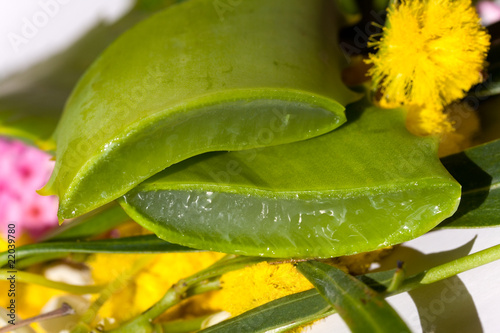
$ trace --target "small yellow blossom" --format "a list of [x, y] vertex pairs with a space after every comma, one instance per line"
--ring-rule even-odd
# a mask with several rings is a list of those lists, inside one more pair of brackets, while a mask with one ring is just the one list
[[[263, 261], [262, 263], [248, 267], [242, 270], [227, 273], [221, 277], [222, 289], [210, 300], [212, 307], [222, 309], [229, 312], [235, 316], [254, 308], [279, 298], [313, 288], [312, 284], [301, 274], [300, 274], [292, 264], [269, 264]], [[349, 256], [340, 257], [327, 260], [326, 262], [345, 271], [354, 274], [361, 274], [366, 273], [373, 262], [378, 261], [389, 253], [392, 248], [384, 248], [375, 251]]]
[[[170, 253], [157, 255], [152, 264], [144, 269], [132, 279], [131, 283], [115, 294], [105, 303], [98, 313], [101, 318], [113, 318], [117, 326], [122, 322], [126, 321], [138, 315], [147, 309], [160, 299], [169, 288], [180, 279], [185, 278], [209, 266], [221, 258], [223, 254], [211, 252], [203, 252], [201, 253]], [[86, 262], [92, 271], [92, 276], [96, 284], [103, 284], [108, 283], [115, 279], [128, 269], [142, 255], [128, 254], [95, 254]], [[220, 309], [211, 309], [213, 312]], [[124, 309], [124, 304], [128, 305]]]
[[292, 264], [286, 264], [272, 265], [265, 262], [263, 262], [244, 269], [227, 273], [221, 278], [222, 289], [215, 298], [214, 302], [219, 302], [219, 306], [230, 313], [235, 316], [268, 302], [282, 297], [313, 288], [312, 284], [303, 276], [300, 274]]
[[368, 71], [373, 80], [373, 86], [380, 89], [386, 102], [392, 106], [403, 105], [414, 105], [437, 109], [463, 97], [472, 86], [482, 81], [482, 72], [490, 42], [489, 36], [480, 24], [480, 20], [470, 0], [402, 0], [400, 4], [392, 6], [388, 11], [387, 23], [380, 40], [371, 44], [379, 50], [373, 55], [366, 61], [374, 66]]
[[409, 131], [416, 135], [422, 136], [435, 135], [439, 137], [440, 143], [438, 153], [440, 157], [460, 152], [473, 145], [474, 140], [480, 129], [480, 123], [478, 115], [471, 107], [464, 103], [453, 103], [441, 110], [441, 109], [410, 106], [408, 109], [407, 121], [406, 125]]

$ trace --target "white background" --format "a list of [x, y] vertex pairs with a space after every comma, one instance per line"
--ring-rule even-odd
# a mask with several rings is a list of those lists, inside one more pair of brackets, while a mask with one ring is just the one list
[[[421, 322], [424, 322], [424, 332], [500, 332], [500, 262], [495, 262], [461, 274], [451, 281], [420, 289], [412, 295], [402, 294], [387, 299], [401, 315], [414, 332], [422, 332]], [[1, 0], [0, 5], [0, 78], [27, 67], [59, 51], [100, 20], [114, 20], [125, 12], [132, 5], [130, 0], [62, 0], [58, 10], [28, 41], [16, 50], [8, 39], [14, 33], [22, 36], [22, 29], [26, 19], [32, 22], [37, 13], [43, 10], [38, 0]], [[404, 260], [409, 270], [417, 271], [421, 268], [438, 264], [500, 243], [500, 228], [476, 230], [453, 230], [433, 232], [407, 243], [390, 256], [383, 264], [386, 268], [393, 268], [397, 259]], [[312, 332], [349, 332], [338, 316], [334, 315], [314, 325]], [[416, 303], [420, 311], [419, 317]], [[51, 0], [41, 0], [44, 3]]]

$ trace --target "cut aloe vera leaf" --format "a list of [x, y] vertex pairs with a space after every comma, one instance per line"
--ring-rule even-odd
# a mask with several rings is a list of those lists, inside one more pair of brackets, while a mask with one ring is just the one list
[[410, 240], [423, 234], [454, 213], [459, 202], [461, 187], [446, 171], [437, 157], [435, 139], [412, 136], [404, 126], [405, 111], [400, 109], [384, 110], [361, 102], [347, 107], [348, 123], [335, 131], [307, 141], [249, 151], [205, 154], [175, 165], [146, 181], [124, 196], [119, 202], [133, 219], [165, 240], [195, 248], [255, 256], [308, 258], [334, 257], [368, 251]]
[[341, 83], [340, 73], [343, 57], [336, 46], [337, 14], [331, 1], [261, 0], [241, 2], [237, 9], [222, 16], [214, 9], [213, 0], [191, 0], [172, 7], [144, 21], [123, 35], [103, 53], [82, 78], [69, 100], [55, 134], [57, 145], [55, 171], [42, 193], [58, 195], [60, 200], [59, 218], [63, 219], [77, 216], [119, 197], [147, 178], [175, 163], [208, 151], [239, 150], [299, 141], [331, 131], [345, 122], [344, 105], [357, 97]]

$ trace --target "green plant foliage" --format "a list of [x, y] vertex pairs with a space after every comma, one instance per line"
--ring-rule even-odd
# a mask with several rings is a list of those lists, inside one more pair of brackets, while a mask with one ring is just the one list
[[215, 153], [199, 156], [175, 165], [146, 181], [124, 196], [119, 202], [133, 219], [165, 240], [195, 248], [247, 255], [275, 257], [332, 257], [368, 251], [410, 240], [430, 230], [456, 210], [460, 196], [460, 186], [446, 171], [437, 157], [435, 139], [416, 137], [407, 131], [404, 124], [405, 113], [402, 109], [382, 110], [363, 101], [348, 107], [349, 123], [332, 132], [311, 140], [257, 150], [241, 152]]
[[341, 82], [340, 73], [343, 57], [335, 44], [337, 14], [331, 1], [321, 0], [302, 1], [298, 0], [254, 1], [241, 2], [233, 11], [218, 12], [212, 0], [193, 0], [176, 5], [142, 22], [124, 34], [103, 53], [82, 78], [69, 99], [55, 134], [57, 145], [55, 171], [42, 193], [59, 195], [60, 200], [59, 217], [63, 219], [80, 215], [115, 199], [156, 173], [173, 164], [200, 153], [223, 150], [239, 150], [299, 141], [331, 131], [345, 122], [344, 105], [356, 97]]
[[[16, 260], [23, 259], [33, 256], [37, 256], [43, 254], [96, 253], [143, 253], [196, 252], [198, 251], [178, 245], [166, 242], [153, 235], [146, 235], [144, 236], [137, 236], [112, 239], [108, 239], [88, 241], [65, 241], [38, 243], [21, 246], [16, 249]], [[0, 268], [8, 263], [8, 252], [2, 252], [0, 255]]]
[[340, 269], [320, 262], [306, 262], [298, 264], [297, 268], [316, 288], [319, 292], [337, 311], [353, 333], [378, 332], [382, 333], [391, 332], [411, 332], [407, 326], [392, 307], [385, 301], [382, 295], [376, 292], [364, 284], [354, 277], [344, 272]]
[[500, 140], [496, 140], [467, 150], [461, 153], [455, 154], [442, 159], [443, 163], [448, 170], [462, 186], [462, 196], [460, 204], [456, 213], [437, 227], [442, 228], [461, 228], [490, 227], [500, 225]]
[[220, 333], [249, 332], [260, 333], [272, 331], [273, 332], [286, 332], [293, 328], [327, 316], [335, 312], [331, 305], [322, 298], [315, 289], [306, 291], [281, 298], [263, 305], [230, 319], [200, 331], [200, 333]]

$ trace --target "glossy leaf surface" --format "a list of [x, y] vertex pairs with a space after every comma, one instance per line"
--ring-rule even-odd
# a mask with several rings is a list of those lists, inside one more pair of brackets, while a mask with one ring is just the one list
[[331, 304], [332, 304], [353, 333], [376, 332], [382, 333], [389, 332], [411, 332], [407, 326], [392, 307], [385, 301], [382, 295], [377, 293], [354, 277], [344, 272], [340, 269], [320, 262], [305, 262], [298, 264], [297, 268], [303, 275], [309, 279], [323, 297]]
[[468, 149], [464, 152], [446, 157], [442, 161], [445, 166], [448, 170], [462, 185], [462, 199], [457, 211], [453, 216], [446, 220], [437, 227], [442, 228], [461, 228], [490, 227], [500, 225], [500, 140], [498, 140]]
[[341, 83], [340, 70], [343, 57], [335, 42], [337, 13], [331, 0], [271, 0], [242, 1], [234, 11], [220, 13], [211, 0], [191, 0], [172, 7], [142, 22], [124, 34], [102, 54], [83, 77], [69, 99], [55, 134], [57, 145], [55, 171], [42, 193], [59, 195], [60, 201], [59, 218], [68, 218], [80, 215], [119, 197], [147, 178], [175, 163], [207, 151], [239, 150], [299, 141], [331, 131], [345, 122], [344, 105], [356, 96]]
[[337, 130], [317, 138], [301, 142], [251, 151], [205, 154], [175, 165], [148, 180], [124, 196], [119, 202], [133, 219], [165, 240], [191, 247], [228, 253], [274, 257], [332, 257], [369, 251], [415, 238], [431, 229], [455, 211], [460, 197], [460, 186], [446, 171], [437, 157], [435, 139], [412, 136], [404, 126], [405, 112], [399, 109], [385, 110], [360, 102], [347, 107], [348, 123]]

